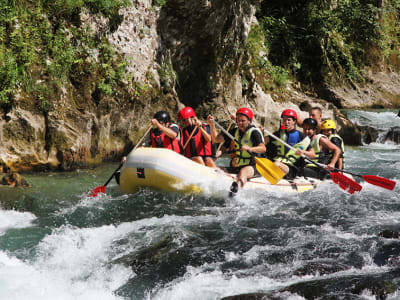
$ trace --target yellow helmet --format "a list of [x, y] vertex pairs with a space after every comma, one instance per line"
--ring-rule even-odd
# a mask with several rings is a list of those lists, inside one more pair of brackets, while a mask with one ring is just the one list
[[323, 121], [321, 125], [321, 130], [328, 129], [332, 129], [336, 130], [336, 125], [334, 121], [329, 119], [324, 121]]

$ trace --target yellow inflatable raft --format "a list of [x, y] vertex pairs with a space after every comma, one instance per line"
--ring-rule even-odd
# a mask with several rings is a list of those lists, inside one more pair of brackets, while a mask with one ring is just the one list
[[[236, 175], [226, 173], [220, 170], [207, 167], [199, 164], [171, 150], [159, 148], [138, 148], [129, 154], [125, 165], [121, 172], [119, 183], [121, 190], [125, 193], [135, 193], [138, 189], [142, 187], [165, 191], [188, 193], [197, 193], [219, 191], [227, 192]], [[293, 181], [281, 180], [278, 184], [272, 185], [264, 177], [252, 178], [245, 186], [243, 190], [256, 189], [262, 189], [268, 191], [291, 192], [303, 192], [314, 188], [321, 182], [318, 180], [307, 180], [303, 178], [297, 178]]]

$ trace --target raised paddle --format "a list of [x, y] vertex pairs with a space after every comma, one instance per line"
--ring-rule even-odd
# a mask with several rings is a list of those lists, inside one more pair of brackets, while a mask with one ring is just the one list
[[[230, 129], [233, 124], [234, 120], [231, 120], [226, 130], [229, 132]], [[216, 153], [220, 150], [223, 144], [224, 143], [220, 143], [217, 149], [216, 148]]]
[[197, 128], [197, 126], [194, 126], [194, 128], [191, 133], [186, 142], [183, 146], [184, 151], [185, 150], [190, 140], [195, 132]]
[[341, 172], [346, 173], [362, 178], [367, 182], [374, 185], [390, 190], [393, 190], [396, 184], [396, 182], [392, 180], [374, 175], [362, 175], [353, 173], [345, 170], [337, 169], [335, 167], [334, 171], [337, 172]]
[[[351, 194], [352, 194], [356, 191], [361, 191], [362, 187], [361, 185], [354, 180], [348, 177], [341, 173], [336, 172], [332, 172], [328, 170], [327, 170], [320, 164], [316, 162], [315, 162], [303, 154], [300, 156], [302, 157], [311, 163], [312, 163], [318, 167], [330, 173], [331, 178], [333, 182], [339, 185], [342, 189], [347, 191]], [[294, 151], [298, 150], [279, 138], [274, 135], [266, 129], [263, 130], [265, 131], [268, 135], [277, 140], [290, 149]]]
[[[273, 162], [266, 158], [262, 158], [258, 157], [253, 153], [248, 151], [249, 154], [255, 159], [257, 171], [272, 184], [277, 184], [283, 177], [285, 175], [283, 171], [273, 163]], [[216, 126], [220, 128], [222, 132], [224, 132], [228, 137], [234, 141], [241, 147], [241, 143], [216, 121], [214, 119], [213, 121]]]
[[[104, 185], [94, 188], [90, 194], [89, 197], [95, 197], [100, 193], [105, 193], [105, 190], [107, 185], [124, 164], [125, 163], [121, 163], [118, 167], [109, 178], [105, 183]], [[132, 151], [136, 150], [138, 146], [142, 143], [143, 140], [147, 135], [152, 127], [153, 126], [149, 126], [149, 127], [133, 149]]]

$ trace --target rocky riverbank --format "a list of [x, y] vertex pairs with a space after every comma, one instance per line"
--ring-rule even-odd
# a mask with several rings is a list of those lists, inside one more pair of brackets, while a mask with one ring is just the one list
[[309, 107], [319, 106], [323, 109], [325, 118], [335, 119], [347, 144], [356, 145], [362, 142], [362, 129], [348, 121], [339, 108], [396, 107], [400, 105], [400, 75], [394, 72], [382, 71], [370, 71], [368, 83], [362, 86], [351, 84], [334, 87], [318, 87], [312, 92], [295, 82], [289, 82], [279, 92], [267, 90], [258, 83], [255, 70], [246, 71], [246, 76], [239, 71], [244, 53], [234, 50], [245, 45], [251, 29], [258, 22], [255, 16], [258, 1], [247, 0], [230, 2], [222, 1], [170, 0], [161, 7], [154, 6], [152, 0], [135, 0], [130, 7], [120, 10], [121, 22], [111, 30], [109, 20], [82, 10], [79, 15], [80, 28], [90, 27], [94, 34], [103, 34], [127, 63], [127, 71], [133, 80], [120, 83], [117, 94], [108, 95], [99, 92], [95, 77], [87, 77], [83, 71], [81, 77], [71, 79], [68, 85], [54, 89], [51, 100], [52, 108], [44, 113], [37, 109], [31, 95], [16, 91], [14, 105], [3, 113], [0, 120], [0, 171], [6, 172], [10, 171], [69, 170], [96, 165], [104, 161], [117, 160], [129, 151], [144, 132], [151, 117], [158, 109], [168, 110], [173, 116], [185, 105], [193, 106], [200, 117], [204, 119], [208, 113], [212, 113], [220, 120], [228, 120], [229, 114], [235, 112], [238, 107], [247, 106], [254, 110], [256, 122], [271, 130], [278, 126], [280, 113], [285, 108], [295, 109], [303, 118], [307, 116]]

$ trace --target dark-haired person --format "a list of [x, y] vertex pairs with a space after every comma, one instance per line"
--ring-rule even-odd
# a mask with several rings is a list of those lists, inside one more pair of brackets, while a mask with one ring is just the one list
[[[341, 150], [328, 139], [325, 135], [321, 134], [317, 134], [318, 122], [314, 119], [310, 118], [306, 118], [303, 122], [303, 131], [305, 135], [309, 137], [311, 141], [310, 143], [311, 149], [307, 150], [299, 150], [295, 153], [305, 155], [309, 158], [318, 163], [326, 165], [326, 170], [333, 170], [340, 156]], [[329, 172], [319, 167], [312, 163], [307, 163], [303, 169], [301, 174], [305, 177], [310, 177], [319, 179], [324, 180], [322, 179], [328, 178]]]
[[[341, 152], [340, 156], [338, 160], [335, 165], [335, 168], [339, 169], [343, 169], [344, 167], [344, 144], [343, 140], [336, 132], [336, 124], [333, 120], [327, 119], [329, 120], [324, 120], [321, 125], [321, 133], [328, 137], [331, 142], [339, 148], [340, 148]], [[333, 156], [333, 152], [330, 152], [330, 155]]]
[[[183, 154], [183, 148], [181, 142], [181, 131], [178, 125], [171, 122], [170, 114], [166, 111], [159, 111], [153, 115], [153, 119], [150, 121], [153, 127], [150, 131], [150, 135], [148, 139], [146, 139], [146, 145], [150, 144], [154, 148], [163, 148], [170, 149], [180, 154]], [[122, 159], [122, 163], [126, 163], [126, 155]]]
[[[259, 174], [256, 168], [256, 164], [254, 159], [250, 152], [257, 156], [262, 156], [260, 155], [266, 151], [263, 135], [259, 129], [251, 124], [253, 119], [253, 113], [249, 108], [242, 107], [237, 110], [236, 115], [236, 121], [237, 127], [230, 129], [229, 132], [242, 145], [235, 144], [235, 157], [232, 158], [230, 171], [237, 174], [236, 181], [232, 182], [231, 191], [232, 194], [236, 193], [238, 189], [243, 187], [249, 179]], [[217, 133], [216, 127], [213, 121], [213, 116], [209, 115], [207, 121], [211, 130], [211, 136], [214, 143], [223, 143], [231, 140], [229, 137], [222, 133]]]
[[178, 119], [183, 123], [182, 136], [182, 145], [184, 145], [184, 155], [197, 163], [211, 167], [216, 168], [213, 156], [212, 142], [210, 134], [210, 128], [208, 124], [204, 124], [198, 120], [196, 115], [192, 107], [185, 107], [178, 112]]
[[[300, 156], [296, 154], [296, 151], [290, 149], [277, 140], [266, 137], [267, 145], [267, 157], [273, 161], [285, 174], [285, 179], [294, 179], [298, 174], [299, 170], [304, 164], [304, 163]], [[278, 137], [294, 148], [296, 149], [305, 150], [309, 147], [310, 139], [304, 134], [296, 129], [297, 114], [294, 110], [286, 109], [281, 114], [282, 124], [282, 128], [275, 132], [274, 135]]]
[[171, 122], [170, 114], [166, 111], [160, 111], [156, 113], [151, 121], [153, 127], [150, 131], [150, 136], [151, 146], [154, 148], [165, 148], [170, 149], [180, 154], [183, 154], [183, 148], [181, 142], [181, 131], [178, 125]]
[[[319, 107], [315, 107], [317, 106], [313, 107], [309, 110], [309, 118], [311, 118], [317, 121], [318, 127], [318, 132], [319, 134], [322, 122], [322, 109]], [[303, 120], [302, 121], [299, 117], [297, 120], [297, 124], [300, 126], [302, 126]]]

